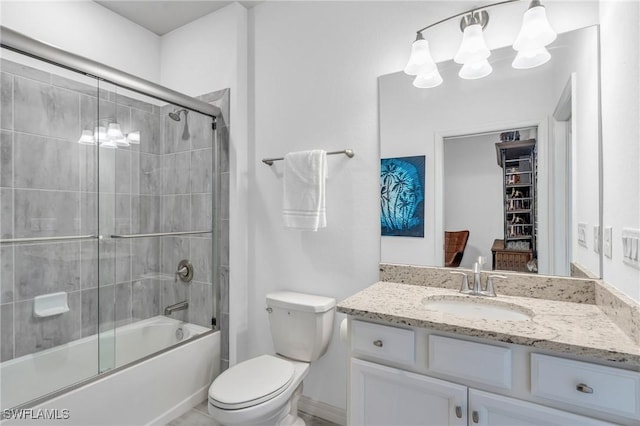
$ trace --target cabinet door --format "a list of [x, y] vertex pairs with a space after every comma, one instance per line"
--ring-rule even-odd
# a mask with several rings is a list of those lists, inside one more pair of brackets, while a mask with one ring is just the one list
[[413, 373], [356, 359], [351, 359], [351, 370], [349, 416], [349, 424], [353, 426], [367, 425], [396, 426], [410, 425], [463, 426], [467, 424], [466, 387]]
[[476, 390], [469, 389], [469, 426], [476, 426], [580, 426], [596, 426], [613, 425], [602, 421], [570, 413], [536, 404]]

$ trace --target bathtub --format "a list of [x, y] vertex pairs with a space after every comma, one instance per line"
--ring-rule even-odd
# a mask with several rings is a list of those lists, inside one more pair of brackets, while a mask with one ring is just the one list
[[[49, 421], [66, 425], [131, 425], [162, 424], [179, 415], [206, 398], [208, 386], [219, 370], [220, 333], [197, 325], [186, 323], [165, 316], [158, 316], [117, 328], [100, 336], [94, 335], [53, 348], [7, 361], [0, 365], [0, 401], [5, 416], [5, 409], [16, 406], [90, 378], [95, 379], [82, 386], [74, 386], [67, 392], [31, 407], [30, 416], [39, 409], [55, 413], [67, 410], [69, 418]], [[7, 419], [1, 422], [2, 426], [32, 424], [28, 421]], [[182, 344], [154, 356], [152, 355], [178, 343]], [[98, 369], [106, 374], [95, 378]], [[35, 419], [32, 423], [43, 425], [42, 420]]]

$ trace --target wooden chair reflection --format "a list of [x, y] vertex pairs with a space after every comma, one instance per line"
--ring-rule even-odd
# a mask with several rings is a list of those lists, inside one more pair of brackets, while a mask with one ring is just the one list
[[469, 234], [469, 230], [465, 230], [461, 231], [445, 231], [445, 267], [458, 267], [460, 264], [463, 257], [465, 248], [468, 240]]

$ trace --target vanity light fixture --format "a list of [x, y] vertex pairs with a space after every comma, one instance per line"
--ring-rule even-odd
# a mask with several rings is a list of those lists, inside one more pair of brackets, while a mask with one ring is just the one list
[[[521, 0], [506, 0], [466, 11], [441, 20], [417, 31], [416, 39], [412, 45], [410, 58], [404, 69], [404, 73], [416, 76], [412, 84], [419, 88], [431, 88], [440, 85], [442, 81], [437, 65], [431, 55], [428, 42], [422, 34], [425, 30], [455, 18], [461, 17], [460, 28], [463, 33], [462, 42], [454, 58], [455, 62], [463, 65], [458, 74], [461, 79], [479, 79], [488, 75], [494, 70], [488, 60], [491, 53], [485, 42], [483, 31], [489, 22], [489, 15], [486, 9], [496, 6]], [[548, 22], [545, 9], [538, 0], [531, 0], [528, 10], [524, 14], [522, 26], [513, 47], [518, 52], [512, 64], [515, 69], [527, 69], [542, 65], [550, 60], [551, 56], [545, 46], [554, 41], [557, 36]]]
[[[128, 146], [131, 144], [140, 144], [140, 131], [132, 131], [125, 135], [122, 132], [120, 126], [117, 122], [113, 122], [109, 119], [99, 119], [93, 131], [84, 129], [78, 141], [79, 144], [88, 145], [95, 145], [99, 143], [100, 147], [114, 149], [120, 146]], [[107, 125], [102, 125], [103, 122]]]

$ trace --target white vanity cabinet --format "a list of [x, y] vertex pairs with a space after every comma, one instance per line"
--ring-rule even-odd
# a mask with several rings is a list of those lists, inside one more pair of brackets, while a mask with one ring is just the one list
[[611, 423], [600, 421], [592, 418], [581, 416], [533, 403], [473, 389], [469, 389], [469, 425], [476, 426], [566, 426], [598, 426], [611, 425]]
[[[555, 425], [559, 426], [620, 424], [627, 425], [640, 425], [640, 373], [556, 357], [548, 354], [541, 355], [522, 346], [464, 337], [417, 328], [404, 328], [350, 319], [350, 343], [348, 423], [353, 426], [385, 425], [484, 426]], [[556, 382], [543, 386], [541, 382], [549, 374], [556, 374], [560, 383], [572, 383], [573, 388], [558, 386]], [[583, 381], [593, 385], [596, 390], [590, 394], [584, 391], [592, 389]], [[562, 376], [552, 368], [563, 369]]]
[[467, 387], [399, 369], [351, 358], [351, 379], [349, 425], [381, 426], [402, 425], [434, 425], [467, 426]]

